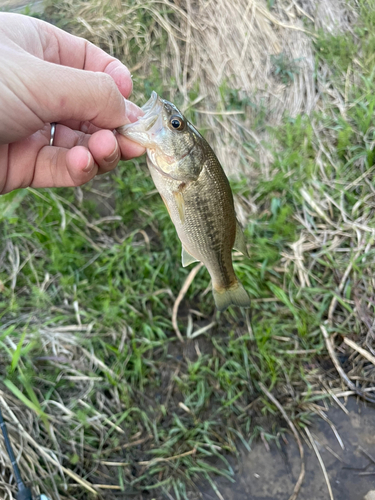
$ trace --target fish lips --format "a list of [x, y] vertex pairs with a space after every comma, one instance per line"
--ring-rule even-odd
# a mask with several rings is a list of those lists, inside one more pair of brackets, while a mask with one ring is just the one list
[[155, 137], [162, 128], [162, 109], [163, 103], [155, 91], [153, 91], [149, 100], [140, 108], [145, 112], [143, 116], [138, 117], [137, 121], [117, 128], [117, 131], [131, 140], [145, 147], [150, 147], [155, 144]]

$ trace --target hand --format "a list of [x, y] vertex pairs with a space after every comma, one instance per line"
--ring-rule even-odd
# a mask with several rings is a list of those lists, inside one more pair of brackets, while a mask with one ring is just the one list
[[[136, 105], [125, 100], [133, 90], [130, 72], [122, 63], [87, 41], [69, 34], [43, 21], [16, 14], [0, 13], [0, 194], [22, 187], [50, 187], [77, 186], [89, 181], [97, 174], [114, 169], [120, 158], [128, 159], [144, 153], [144, 148], [113, 132], [116, 127], [135, 121], [142, 113]], [[57, 122], [53, 146], [49, 146], [52, 122]]]

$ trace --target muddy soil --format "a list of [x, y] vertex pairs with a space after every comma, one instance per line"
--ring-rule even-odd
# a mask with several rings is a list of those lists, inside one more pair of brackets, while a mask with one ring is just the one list
[[[337, 432], [339, 440], [330, 425], [320, 418], [316, 418], [310, 430], [325, 466], [330, 482], [334, 500], [375, 500], [375, 406], [366, 405], [351, 397], [346, 404], [347, 414], [339, 407], [332, 407], [327, 415]], [[224, 500], [288, 500], [300, 473], [300, 457], [294, 438], [290, 434], [287, 445], [280, 440], [280, 449], [272, 443], [268, 452], [261, 441], [255, 443], [250, 453], [241, 452], [241, 463], [236, 465], [235, 484], [221, 477], [216, 478], [215, 482]], [[307, 442], [304, 442], [306, 471], [305, 479], [297, 500], [330, 500], [326, 483], [316, 455]], [[210, 485], [205, 485], [200, 489], [204, 500], [218, 500]], [[338, 444], [341, 437], [344, 449]]]

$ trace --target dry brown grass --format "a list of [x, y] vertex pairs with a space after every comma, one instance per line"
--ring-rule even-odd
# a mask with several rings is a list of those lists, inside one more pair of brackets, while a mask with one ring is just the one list
[[[262, 157], [263, 176], [269, 177], [270, 154], [262, 147], [261, 140], [265, 138], [264, 126], [278, 124], [285, 112], [292, 116], [302, 113], [309, 113], [318, 105], [320, 88], [316, 88], [314, 77], [314, 60], [311, 37], [305, 26], [326, 27], [329, 31], [349, 29], [354, 15], [343, 0], [304, 2], [277, 0], [271, 11], [264, 0], [237, 0], [229, 4], [227, 0], [178, 0], [124, 1], [96, 0], [88, 2], [66, 0], [58, 4], [63, 18], [65, 9], [76, 20], [73, 31], [101, 46], [127, 63], [135, 75], [141, 78], [150, 76], [150, 64], [156, 63], [165, 86], [173, 79], [176, 83], [169, 96], [173, 101], [177, 90], [184, 98], [182, 109], [192, 108], [196, 111], [195, 124], [208, 130], [207, 137], [230, 175], [242, 172], [249, 176], [255, 175], [251, 168], [255, 156]], [[236, 90], [239, 99], [251, 99], [252, 107], [248, 107], [246, 119], [239, 121], [234, 113], [228, 112], [219, 91], [225, 82], [226, 89]], [[280, 56], [295, 67], [293, 81], [283, 83], [275, 73], [274, 56]], [[261, 130], [254, 130], [254, 116], [262, 109], [266, 115]], [[163, 38], [165, 45], [161, 58], [153, 49]], [[191, 90], [199, 86], [199, 96], [192, 103], [188, 97]], [[140, 102], [146, 100], [135, 86], [135, 98]], [[134, 61], [131, 44], [137, 44], [138, 59]], [[243, 146], [244, 141], [254, 144], [253, 152]], [[146, 27], [141, 20], [146, 16], [153, 19]]]

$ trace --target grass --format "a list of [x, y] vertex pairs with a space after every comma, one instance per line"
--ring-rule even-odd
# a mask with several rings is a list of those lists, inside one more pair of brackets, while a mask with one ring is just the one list
[[[186, 342], [179, 343], [171, 323], [173, 304], [190, 270], [180, 267], [180, 245], [171, 222], [146, 169], [144, 159], [121, 163], [114, 174], [102, 177], [83, 189], [25, 190], [0, 197], [0, 402], [11, 430], [23, 472], [36, 490], [57, 499], [91, 499], [90, 485], [95, 485], [103, 498], [114, 498], [117, 490], [127, 497], [189, 499], [203, 478], [216, 488], [213, 477], [218, 473], [233, 481], [234, 473], [228, 453], [237, 454], [239, 442], [249, 450], [259, 433], [272, 441], [285, 425], [276, 407], [261, 390], [261, 383], [276, 396], [298, 429], [310, 424], [313, 414], [311, 403], [327, 396], [322, 379], [334, 390], [338, 386], [337, 376], [328, 357], [320, 328], [324, 323], [340, 349], [341, 363], [349, 375], [374, 383], [374, 368], [343, 348], [340, 338], [348, 335], [370, 350], [374, 348], [371, 326], [374, 316], [374, 224], [373, 148], [375, 76], [371, 68], [374, 36], [372, 11], [364, 3], [353, 36], [316, 34], [316, 65], [330, 69], [315, 76], [326, 89], [335, 81], [335, 93], [323, 93], [320, 107], [310, 116], [285, 117], [281, 127], [267, 127], [268, 139], [261, 146], [273, 157], [268, 175], [263, 175], [262, 160], [250, 140], [244, 147], [251, 151], [256, 182], [250, 182], [245, 176], [232, 182], [238, 209], [246, 214], [245, 232], [249, 242], [250, 260], [235, 256], [235, 269], [252, 298], [252, 317], [234, 308], [221, 315], [215, 312], [206, 269], [199, 270], [180, 307], [178, 321]], [[252, 99], [223, 81], [222, 100], [230, 110], [254, 109]], [[153, 68], [150, 74], [136, 80], [139, 96], [154, 89], [168, 94], [170, 89]], [[254, 127], [265, 129], [266, 112], [262, 106], [255, 110]], [[4, 467], [3, 498], [10, 498], [9, 469]], [[64, 18], [65, 27], [74, 30], [76, 19]], [[213, 322], [214, 326], [195, 338], [194, 333]], [[192, 89], [191, 102], [199, 96], [199, 89]], [[193, 121], [197, 111], [191, 106], [189, 116]]]
[[289, 60], [284, 53], [277, 55], [272, 55], [271, 60], [274, 67], [273, 73], [275, 77], [279, 79], [284, 85], [288, 85], [290, 83], [294, 81], [294, 75], [299, 73], [298, 59], [294, 60]]

